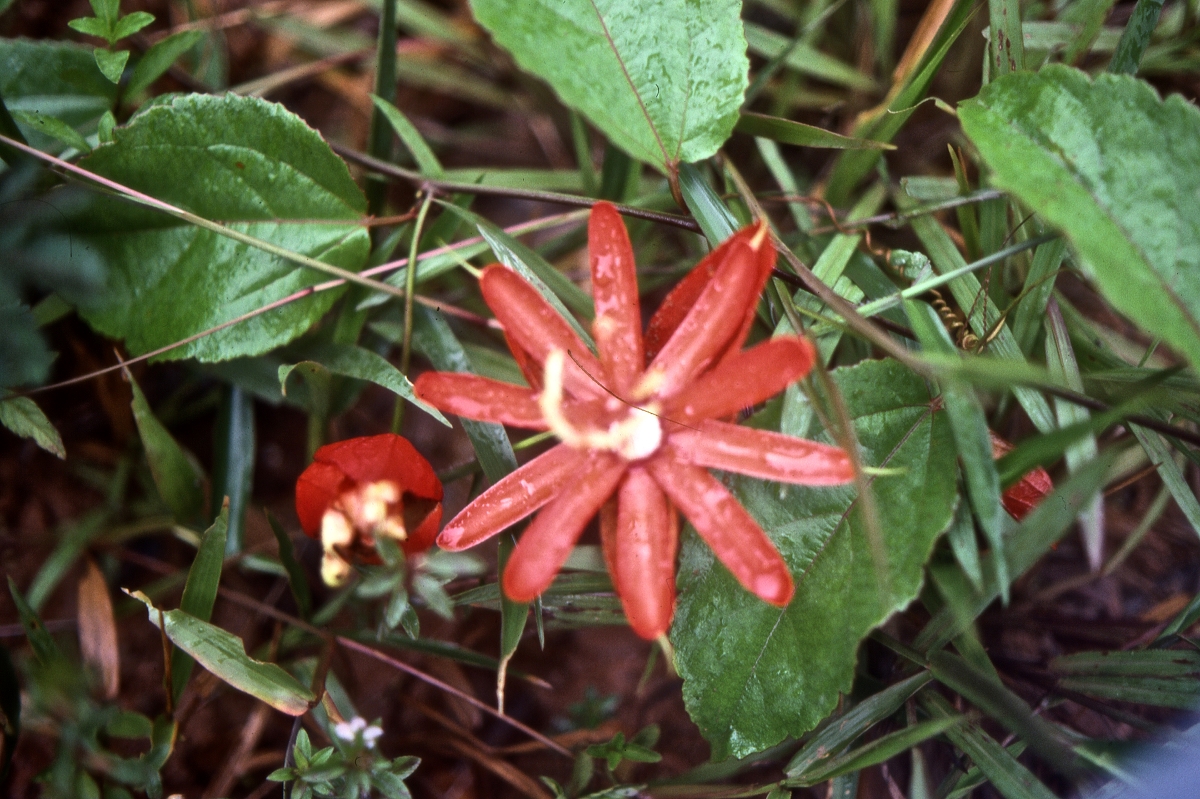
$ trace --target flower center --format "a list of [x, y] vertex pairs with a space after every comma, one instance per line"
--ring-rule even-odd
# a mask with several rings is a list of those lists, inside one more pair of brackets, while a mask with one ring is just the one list
[[548, 356], [545, 364], [544, 387], [538, 401], [547, 425], [557, 437], [569, 446], [580, 449], [593, 449], [611, 451], [628, 460], [640, 460], [653, 454], [661, 445], [663, 438], [662, 426], [657, 414], [658, 407], [655, 402], [642, 407], [628, 406], [624, 417], [610, 421], [606, 427], [578, 427], [567, 418], [563, 411], [563, 384], [564, 352], [555, 349]]
[[366, 544], [373, 545], [373, 536], [379, 535], [401, 541], [408, 537], [400, 507], [401, 489], [395, 482], [383, 480], [375, 482], [356, 485], [341, 494], [338, 498], [324, 513], [321, 524], [321, 538], [324, 555], [322, 566], [322, 577], [328, 585], [341, 585], [350, 574], [350, 564], [336, 548], [352, 546], [361, 537]]

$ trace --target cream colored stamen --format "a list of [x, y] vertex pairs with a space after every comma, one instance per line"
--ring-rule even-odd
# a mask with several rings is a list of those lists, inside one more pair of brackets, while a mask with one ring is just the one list
[[551, 431], [568, 446], [580, 449], [594, 449], [611, 451], [628, 460], [638, 460], [653, 454], [662, 443], [662, 426], [656, 414], [658, 407], [654, 404], [644, 407], [630, 407], [628, 415], [624, 419], [610, 423], [606, 430], [578, 428], [569, 421], [563, 412], [563, 370], [566, 362], [563, 350], [553, 350], [546, 359], [544, 375], [544, 388], [538, 400], [544, 418]]

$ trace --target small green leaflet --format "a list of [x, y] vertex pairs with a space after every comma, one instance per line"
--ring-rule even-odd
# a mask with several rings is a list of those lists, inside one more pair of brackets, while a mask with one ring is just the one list
[[12, 397], [0, 400], [0, 424], [18, 436], [31, 439], [41, 448], [65, 460], [65, 449], [60, 435], [45, 415], [32, 400], [26, 397]]

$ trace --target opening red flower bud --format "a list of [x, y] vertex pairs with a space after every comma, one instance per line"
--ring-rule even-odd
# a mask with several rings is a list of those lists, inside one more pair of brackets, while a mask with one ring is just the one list
[[327, 583], [341, 583], [349, 573], [349, 561], [354, 557], [369, 563], [379, 563], [375, 548], [375, 536], [382, 535], [395, 539], [407, 555], [423, 552], [433, 544], [441, 521], [443, 488], [428, 461], [403, 437], [389, 433], [374, 436], [353, 438], [324, 446], [316, 452], [313, 463], [298, 477], [296, 489], [296, 509], [303, 531], [311, 537], [320, 539], [326, 552], [322, 570]]

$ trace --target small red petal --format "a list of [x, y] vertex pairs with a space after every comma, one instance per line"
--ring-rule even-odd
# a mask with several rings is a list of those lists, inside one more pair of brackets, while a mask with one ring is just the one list
[[815, 360], [815, 351], [810, 343], [798, 337], [786, 336], [776, 338], [732, 355], [688, 385], [667, 403], [663, 415], [667, 418], [690, 422], [731, 416], [744, 408], [755, 405], [774, 396], [793, 382], [808, 373]]
[[680, 459], [697, 466], [720, 469], [763, 479], [802, 485], [824, 486], [846, 484], [855, 478], [852, 462], [844, 449], [778, 433], [710, 420], [700, 423], [698, 430], [682, 430], [671, 434], [670, 445]]
[[[1024, 475], [1019, 481], [1003, 492], [1001, 499], [1003, 507], [1015, 520], [1020, 521], [1032, 511], [1054, 488], [1053, 482], [1044, 468], [1037, 467]], [[992, 448], [993, 457], [998, 459], [1013, 449], [1013, 445], [994, 432], [989, 430]]]
[[307, 467], [297, 480], [296, 489], [296, 511], [302, 528], [307, 535], [314, 538], [319, 536], [322, 519], [326, 510], [352, 482], [341, 469], [331, 463], [315, 462]]
[[537, 363], [544, 363], [550, 352], [557, 349], [568, 353], [564, 370], [564, 385], [574, 396], [593, 397], [602, 395], [603, 391], [596, 381], [604, 374], [600, 364], [566, 321], [533, 287], [515, 272], [501, 265], [493, 265], [485, 269], [479, 280], [484, 299], [502, 325], [506, 334], [516, 346], [526, 351]]
[[589, 257], [596, 314], [593, 328], [600, 359], [613, 383], [612, 389], [624, 396], [645, 367], [645, 359], [642, 340], [640, 308], [634, 255], [627, 231], [619, 213], [613, 205], [602, 202], [594, 206], [588, 219]]
[[616, 532], [614, 584], [632, 629], [643, 638], [652, 640], [667, 632], [673, 614], [675, 598], [675, 560], [678, 537], [678, 517], [653, 479], [643, 468], [633, 467], [617, 493], [619, 506]]
[[504, 336], [506, 344], [526, 382], [533, 391], [540, 392], [542, 385], [542, 373], [533, 357], [513, 341], [506, 333]]
[[387, 433], [381, 435], [348, 439], [321, 447], [314, 455], [314, 462], [330, 464], [340, 469], [347, 477], [356, 482], [365, 483], [387, 480], [397, 483], [403, 491], [426, 499], [441, 500], [443, 492], [441, 484], [429, 463], [407, 440], [398, 435]]
[[471, 419], [537, 430], [547, 429], [542, 412], [532, 390], [467, 373], [427, 372], [419, 376], [414, 385], [414, 390], [417, 396], [440, 410]]
[[406, 555], [411, 555], [425, 551], [433, 545], [437, 537], [442, 515], [442, 506], [440, 501], [414, 529], [408, 531], [408, 537], [401, 542], [401, 546]]
[[442, 531], [436, 542], [443, 549], [457, 551], [470, 547], [500, 532], [545, 505], [577, 478], [579, 470], [587, 459], [589, 453], [560, 444], [522, 466], [493, 485], [461, 511]]
[[624, 462], [610, 453], [591, 453], [574, 475], [574, 484], [571, 490], [561, 492], [540, 512], [522, 535], [507, 564], [502, 580], [503, 593], [516, 602], [529, 602], [548, 588], [588, 523], [615, 490], [626, 468]]
[[747, 228], [735, 235], [726, 257], [688, 314], [648, 367], [648, 373], [658, 373], [656, 384], [658, 396], [672, 396], [724, 352], [742, 329], [747, 308], [754, 305], [761, 290], [758, 265], [761, 250], [771, 247], [767, 241], [759, 241], [757, 250], [752, 246], [756, 228]]
[[674, 460], [668, 453], [648, 460], [647, 468], [661, 489], [692, 524], [717, 557], [745, 588], [767, 602], [780, 607], [787, 605], [795, 591], [789, 569], [769, 538], [727, 489], [704, 469]]

